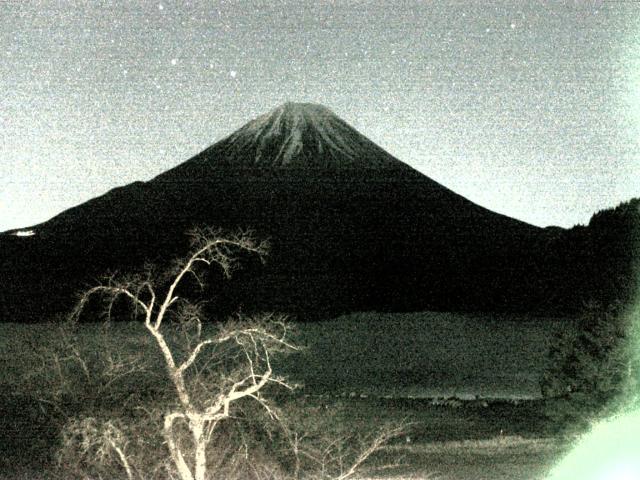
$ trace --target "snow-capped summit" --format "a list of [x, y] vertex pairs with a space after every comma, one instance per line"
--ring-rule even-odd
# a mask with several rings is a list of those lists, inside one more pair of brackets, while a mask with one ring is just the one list
[[240, 167], [274, 167], [278, 168], [327, 169], [363, 168], [365, 169], [396, 168], [403, 164], [358, 132], [326, 107], [317, 104], [288, 102], [252, 120], [225, 139], [199, 154], [197, 160], [201, 167], [205, 161], [213, 165], [222, 165]]
[[254, 131], [256, 135], [271, 135], [275, 133], [274, 130], [287, 131], [300, 131], [306, 128], [312, 127], [320, 131], [324, 130], [331, 127], [331, 123], [339, 120], [333, 112], [328, 108], [322, 105], [311, 103], [304, 103], [286, 102], [269, 112], [260, 116], [246, 124], [241, 130]]

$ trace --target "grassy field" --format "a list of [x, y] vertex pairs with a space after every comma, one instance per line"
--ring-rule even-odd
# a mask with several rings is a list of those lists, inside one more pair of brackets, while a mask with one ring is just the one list
[[[545, 363], [545, 355], [552, 336], [562, 328], [572, 328], [572, 322], [563, 319], [433, 313], [411, 314], [357, 314], [322, 322], [296, 325], [296, 342], [307, 347], [303, 352], [283, 358], [274, 368], [305, 386], [286, 402], [299, 402], [310, 412], [331, 411], [334, 415], [334, 428], [346, 431], [366, 431], [372, 426], [403, 421], [412, 424], [405, 435], [379, 454], [373, 464], [400, 463], [391, 470], [368, 472], [372, 476], [455, 479], [540, 479], [565, 448], [563, 440], [553, 438], [553, 427], [543, 417], [537, 384]], [[28, 325], [0, 324], [0, 411], [2, 415], [0, 430], [0, 471], [21, 470], [30, 476], [51, 461], [59, 430], [55, 414], [37, 400], [39, 388], [47, 388], [49, 379], [41, 375], [43, 371], [55, 376], [55, 368], [36, 353], [53, 341], [55, 328], [49, 324]], [[102, 324], [80, 325], [76, 340], [88, 352], [114, 346], [122, 352], [136, 352], [149, 358], [157, 355], [156, 348], [140, 324], [118, 323], [105, 330]], [[154, 378], [129, 377], [117, 384], [117, 389], [154, 388]], [[463, 400], [442, 400], [447, 397], [457, 397]], [[428, 477], [431, 472], [440, 476]]]
[[306, 354], [291, 358], [292, 362], [283, 366], [287, 373], [302, 380], [312, 392], [351, 393], [383, 396], [429, 398], [435, 397], [486, 398], [540, 398], [539, 379], [545, 366], [547, 352], [553, 335], [561, 329], [573, 328], [573, 322], [567, 319], [520, 316], [470, 315], [426, 312], [410, 314], [355, 314], [323, 322], [299, 325], [299, 342], [308, 347]]

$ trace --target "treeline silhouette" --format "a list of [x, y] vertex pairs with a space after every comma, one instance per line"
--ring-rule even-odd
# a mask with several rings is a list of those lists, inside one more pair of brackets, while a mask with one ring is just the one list
[[634, 198], [613, 208], [602, 210], [594, 214], [587, 226], [579, 225], [567, 230], [558, 230], [545, 247], [541, 260], [546, 261], [549, 278], [546, 299], [549, 308], [569, 313], [580, 313], [589, 305], [597, 304], [604, 309], [617, 304], [627, 305], [634, 300], [640, 280], [640, 198]]

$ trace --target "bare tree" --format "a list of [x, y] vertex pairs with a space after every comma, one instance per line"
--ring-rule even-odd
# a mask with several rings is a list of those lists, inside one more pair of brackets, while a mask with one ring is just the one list
[[[266, 242], [258, 242], [247, 232], [223, 238], [218, 231], [200, 230], [193, 233], [193, 251], [185, 261], [177, 265], [172, 274], [172, 280], [162, 293], [150, 275], [121, 280], [111, 278], [107, 284], [94, 287], [84, 293], [74, 313], [75, 318], [79, 316], [92, 296], [99, 294], [109, 297], [109, 310], [119, 296], [129, 299], [136, 312], [143, 317], [146, 330], [153, 338], [162, 355], [164, 365], [178, 401], [177, 407], [164, 414], [163, 434], [174, 466], [181, 480], [204, 480], [207, 476], [207, 447], [217, 426], [231, 415], [232, 405], [244, 399], [256, 400], [271, 416], [276, 416], [276, 410], [261, 393], [266, 384], [274, 383], [287, 388], [293, 388], [274, 374], [270, 357], [276, 350], [297, 350], [287, 339], [288, 329], [283, 317], [271, 315], [231, 323], [218, 330], [216, 335], [206, 338], [202, 337], [201, 310], [198, 305], [178, 296], [177, 291], [188, 275], [203, 284], [199, 267], [217, 265], [228, 277], [237, 263], [237, 250], [250, 252], [263, 259], [268, 247]], [[222, 353], [223, 357], [231, 354], [227, 344], [231, 344], [242, 358], [241, 366], [236, 365], [231, 374], [212, 385], [202, 385], [201, 378], [197, 373], [201, 358], [207, 355], [209, 363]], [[190, 326], [187, 331], [189, 348], [178, 358], [163, 328], [171, 313], [172, 320]], [[132, 478], [133, 474], [120, 445], [116, 445], [115, 427], [109, 426], [105, 437], [116, 452], [128, 477]], [[185, 446], [180, 442], [176, 426], [179, 422], [186, 425], [191, 437], [191, 445]], [[202, 389], [211, 395], [202, 396]]]
[[[240, 252], [246, 252], [264, 260], [268, 247], [266, 242], [256, 240], [248, 231], [227, 237], [214, 230], [199, 230], [192, 233], [192, 251], [186, 259], [179, 262], [164, 276], [153, 275], [150, 268], [142, 275], [125, 278], [110, 277], [101, 285], [91, 288], [82, 295], [71, 317], [76, 320], [85, 312], [92, 297], [99, 296], [106, 301], [106, 310], [109, 317], [119, 299], [126, 299], [132, 307], [133, 315], [139, 317], [158, 350], [175, 400], [161, 414], [160, 431], [168, 453], [164, 468], [169, 477], [184, 480], [204, 480], [224, 472], [215, 472], [211, 443], [227, 420], [235, 417], [242, 404], [251, 401], [263, 411], [268, 418], [281, 423], [293, 460], [293, 478], [302, 478], [301, 465], [315, 464], [316, 475], [303, 475], [344, 480], [351, 477], [364, 461], [390, 438], [398, 434], [399, 429], [390, 428], [371, 438], [370, 442], [349, 456], [337, 447], [344, 443], [332, 441], [322, 448], [305, 446], [301, 441], [303, 437], [281, 422], [278, 406], [266, 393], [268, 385], [272, 385], [291, 390], [293, 386], [274, 373], [272, 361], [274, 355], [300, 349], [290, 341], [290, 327], [283, 316], [268, 314], [250, 317], [239, 317], [212, 328], [203, 324], [203, 307], [183, 297], [188, 278], [203, 286], [207, 268], [217, 266], [227, 278], [238, 265]], [[70, 442], [75, 442], [83, 453], [100, 462], [107, 460], [119, 465], [129, 480], [149, 477], [148, 467], [136, 466], [135, 455], [129, 454], [133, 440], [126, 435], [127, 425], [121, 421], [110, 420], [99, 422], [90, 417], [70, 422], [63, 435]], [[77, 351], [72, 349], [69, 358], [78, 363], [82, 375], [91, 376], [90, 369]], [[127, 365], [116, 365], [114, 370], [128, 374]]]

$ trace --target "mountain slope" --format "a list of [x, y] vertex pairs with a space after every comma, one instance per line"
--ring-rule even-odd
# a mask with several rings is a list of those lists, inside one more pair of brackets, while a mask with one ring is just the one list
[[74, 291], [85, 287], [107, 270], [129, 271], [149, 261], [162, 264], [183, 253], [188, 246], [184, 232], [198, 224], [230, 229], [253, 228], [259, 236], [270, 238], [273, 248], [266, 267], [250, 264], [234, 281], [211, 292], [218, 304], [230, 310], [240, 305], [245, 310], [281, 310], [305, 317], [361, 310], [529, 310], [537, 308], [541, 294], [530, 274], [540, 265], [533, 254], [548, 236], [546, 231], [482, 208], [400, 162], [325, 108], [314, 104], [286, 104], [252, 121], [191, 159], [145, 183], [138, 182], [117, 189], [67, 211], [32, 229], [36, 234], [30, 237], [0, 236], [2, 273], [9, 281], [0, 301], [6, 317], [21, 320], [39, 318], [70, 308]]

